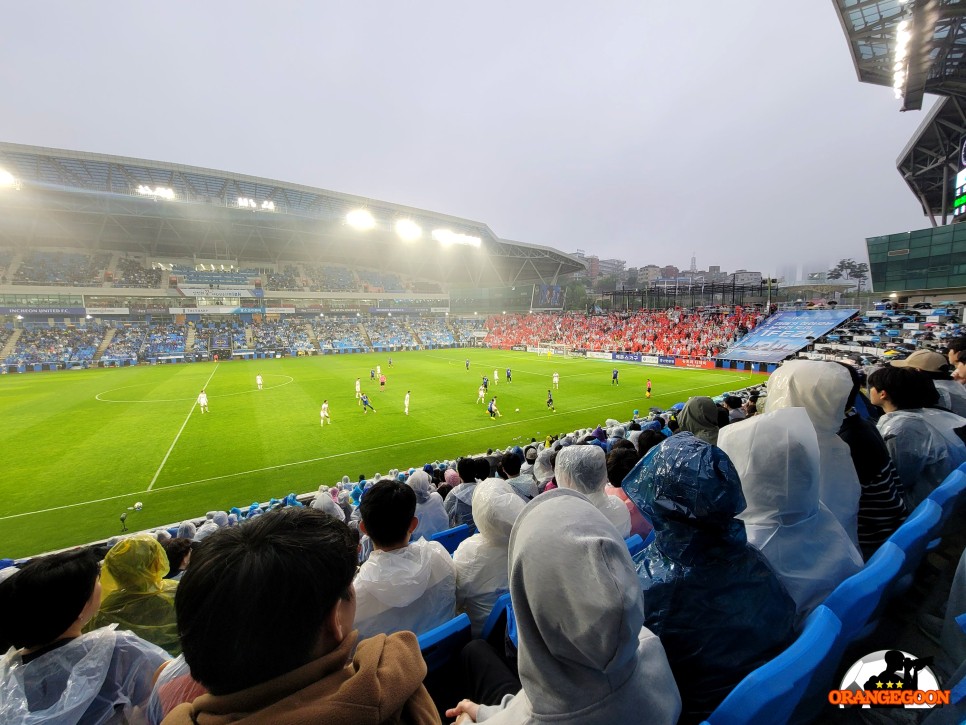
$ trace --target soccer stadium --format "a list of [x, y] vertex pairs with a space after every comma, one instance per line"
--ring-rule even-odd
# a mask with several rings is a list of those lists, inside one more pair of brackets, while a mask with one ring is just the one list
[[901, 722], [966, 723], [966, 559], [961, 521], [966, 481], [966, 225], [966, 124], [961, 3], [951, 0], [832, 0], [860, 82], [892, 87], [902, 110], [920, 111], [925, 93], [939, 96], [896, 164], [931, 227], [866, 238], [873, 301], [850, 280], [711, 282], [684, 277], [622, 288], [575, 305], [567, 294], [589, 269], [585, 259], [552, 247], [501, 238], [484, 222], [392, 202], [246, 174], [243, 154], [236, 171], [0, 141], [0, 408], [4, 475], [0, 490], [0, 722], [534, 722], [694, 724], [884, 722], [903, 705]]

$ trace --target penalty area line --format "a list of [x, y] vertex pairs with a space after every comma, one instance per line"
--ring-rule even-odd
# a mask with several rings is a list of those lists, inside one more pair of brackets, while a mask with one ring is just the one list
[[[147, 488], [147, 492], [151, 491], [175, 446], [192, 415], [197, 404], [197, 399], [195, 399], [190, 410], [168, 450], [150, 482]], [[204, 385], [203, 390], [207, 387], [218, 368], [220, 362], [216, 364], [215, 368]]]

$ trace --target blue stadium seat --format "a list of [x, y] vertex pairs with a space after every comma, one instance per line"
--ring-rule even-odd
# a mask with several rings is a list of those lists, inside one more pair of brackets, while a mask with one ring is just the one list
[[942, 510], [942, 514], [940, 528], [942, 528], [950, 518], [953, 512], [961, 502], [966, 488], [966, 464], [963, 464], [949, 475], [942, 484], [930, 493], [927, 499], [936, 503]]
[[428, 538], [431, 541], [435, 541], [441, 543], [451, 555], [453, 554], [461, 542], [472, 535], [473, 531], [466, 523], [437, 533]]
[[468, 616], [464, 612], [448, 622], [418, 636], [418, 640], [421, 652], [430, 673], [444, 666], [452, 660], [471, 639], [471, 624]]
[[644, 539], [643, 543], [645, 548], [653, 542], [655, 538], [655, 533], [653, 529], [650, 530], [648, 534]]
[[633, 556], [641, 551], [645, 546], [644, 541], [639, 534], [635, 534], [624, 540], [632, 557]]
[[511, 598], [509, 593], [505, 593], [498, 598], [493, 607], [485, 623], [481, 636], [482, 639], [488, 639], [496, 626], [511, 605]]
[[772, 725], [782, 725], [789, 722], [816, 674], [822, 671], [834, 669], [837, 664], [835, 645], [841, 630], [841, 624], [833, 612], [821, 604], [808, 618], [804, 629], [798, 639], [781, 654], [747, 675], [710, 715], [703, 725], [745, 725], [749, 723], [768, 723]]
[[918, 567], [929, 543], [941, 534], [943, 510], [935, 501], [927, 498], [913, 511], [902, 525], [886, 540], [893, 543], [902, 550], [906, 558], [903, 568], [903, 575], [914, 572]]
[[905, 557], [903, 551], [893, 543], [887, 541], [873, 555], [862, 570], [844, 580], [831, 592], [822, 604], [828, 608], [837, 616], [841, 623], [841, 637], [846, 645], [858, 637], [866, 627], [898, 581]]

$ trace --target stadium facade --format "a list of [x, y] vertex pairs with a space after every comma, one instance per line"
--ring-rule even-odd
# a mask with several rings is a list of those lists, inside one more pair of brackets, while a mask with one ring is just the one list
[[940, 96], [897, 159], [897, 169], [929, 220], [930, 228], [872, 237], [866, 239], [873, 289], [900, 302], [945, 297], [956, 300], [966, 295], [966, 229], [957, 223], [966, 219], [966, 65], [964, 61], [966, 4], [958, 0], [832, 0], [848, 42], [858, 81], [892, 87], [901, 111], [921, 110], [925, 93]]
[[[22, 309], [129, 310], [134, 317], [146, 311], [179, 310], [196, 306], [216, 315], [222, 308], [264, 311], [358, 311], [377, 314], [395, 309], [419, 313], [442, 313], [451, 309], [450, 290], [459, 287], [495, 290], [479, 299], [523, 309], [560, 299], [552, 293], [566, 276], [584, 270], [586, 264], [556, 249], [502, 239], [482, 223], [441, 213], [275, 180], [171, 163], [0, 142], [0, 266], [5, 272], [0, 283], [0, 314]], [[90, 279], [32, 280], [17, 274], [26, 252], [35, 250], [84, 255], [95, 268]], [[163, 269], [163, 280], [153, 289], [115, 286], [115, 272], [120, 260], [134, 260], [147, 269]], [[312, 280], [306, 266], [323, 273], [327, 268], [344, 267], [354, 279], [330, 289]], [[296, 282], [273, 289], [271, 276], [287, 274]]]

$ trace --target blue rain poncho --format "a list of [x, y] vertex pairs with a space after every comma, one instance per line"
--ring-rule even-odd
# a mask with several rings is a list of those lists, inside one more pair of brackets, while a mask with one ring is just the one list
[[792, 639], [797, 607], [761, 553], [747, 543], [744, 525], [736, 516], [746, 508], [739, 477], [726, 453], [688, 433], [680, 433], [653, 448], [625, 478], [622, 489], [652, 523], [656, 539], [634, 558], [644, 595], [645, 625], [661, 638], [684, 701], [682, 721], [691, 721], [707, 715], [744, 676], [779, 653]]

